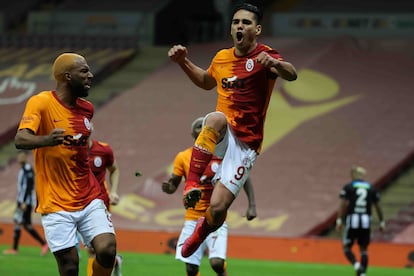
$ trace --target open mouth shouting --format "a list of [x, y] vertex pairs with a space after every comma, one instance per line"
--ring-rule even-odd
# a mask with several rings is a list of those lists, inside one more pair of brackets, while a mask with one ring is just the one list
[[236, 39], [238, 43], [241, 43], [243, 39], [243, 33], [239, 31], [236, 33]]

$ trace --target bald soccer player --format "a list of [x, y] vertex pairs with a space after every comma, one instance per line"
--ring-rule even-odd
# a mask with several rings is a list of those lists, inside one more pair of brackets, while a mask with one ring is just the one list
[[36, 192], [38, 200], [36, 211], [41, 214], [41, 219], [47, 242], [56, 259], [60, 275], [78, 275], [79, 269], [79, 257], [75, 246], [77, 242], [76, 231], [81, 234], [86, 245], [93, 247], [96, 253], [96, 258], [93, 263], [93, 275], [111, 275], [116, 255], [116, 245], [115, 232], [109, 214], [102, 199], [100, 187], [90, 168], [88, 160], [88, 138], [90, 134], [90, 122], [93, 116], [94, 110], [93, 104], [82, 98], [88, 96], [93, 76], [84, 57], [74, 53], [63, 53], [55, 59], [53, 66], [53, 74], [56, 81], [56, 90], [48, 91], [43, 91], [33, 96], [28, 100], [15, 137], [15, 144], [17, 149], [33, 149], [36, 175]]

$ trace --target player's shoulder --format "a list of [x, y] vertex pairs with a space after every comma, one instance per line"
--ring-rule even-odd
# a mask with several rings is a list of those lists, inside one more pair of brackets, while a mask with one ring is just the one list
[[95, 142], [101, 146], [105, 147], [109, 147], [111, 146], [107, 143], [106, 142], [100, 141], [95, 140]]
[[77, 103], [79, 106], [84, 108], [91, 109], [93, 110], [94, 108], [93, 103], [89, 101], [86, 99], [82, 98], [78, 98]]
[[93, 148], [98, 149], [101, 151], [110, 152], [112, 152], [112, 149], [110, 145], [106, 142], [101, 141], [97, 140], [93, 140]]
[[234, 57], [234, 52], [235, 48], [233, 47], [229, 47], [231, 48], [225, 48], [218, 50], [215, 56], [215, 59], [226, 59], [232, 57]]
[[179, 157], [184, 157], [189, 155], [191, 156], [192, 151], [192, 147], [188, 147], [190, 148], [187, 148], [179, 152], [178, 152], [176, 156]]
[[36, 102], [36, 104], [47, 103], [53, 99], [53, 92], [51, 91], [42, 91], [34, 95], [32, 95], [29, 99], [29, 101], [34, 102]]

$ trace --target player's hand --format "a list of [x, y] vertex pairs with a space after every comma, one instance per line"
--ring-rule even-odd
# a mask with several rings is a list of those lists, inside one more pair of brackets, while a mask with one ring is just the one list
[[162, 191], [168, 194], [171, 194], [175, 192], [177, 188], [178, 187], [175, 187], [172, 183], [168, 182], [163, 182], [162, 185]]
[[262, 52], [257, 56], [256, 61], [257, 62], [261, 64], [265, 67], [268, 68], [277, 66], [278, 63], [279, 65], [279, 61], [271, 56], [266, 52]]
[[49, 146], [53, 146], [58, 145], [63, 143], [64, 139], [64, 134], [65, 130], [60, 128], [56, 128], [55, 130], [54, 128], [46, 138], [46, 145]]
[[383, 232], [385, 231], [386, 225], [385, 221], [381, 221], [379, 225], [380, 225], [379, 228], [380, 231]]
[[246, 218], [248, 221], [252, 220], [257, 217], [256, 209], [255, 206], [249, 206], [249, 207], [246, 212]]
[[183, 63], [188, 53], [188, 52], [187, 48], [181, 45], [175, 45], [168, 51], [168, 55], [170, 59], [174, 62], [179, 63]]
[[336, 222], [336, 226], [335, 228], [337, 232], [341, 232], [343, 228], [343, 222], [341, 218], [337, 218]]
[[109, 195], [110, 204], [113, 205], [117, 205], [119, 202], [119, 195], [117, 193], [113, 192], [112, 191]]

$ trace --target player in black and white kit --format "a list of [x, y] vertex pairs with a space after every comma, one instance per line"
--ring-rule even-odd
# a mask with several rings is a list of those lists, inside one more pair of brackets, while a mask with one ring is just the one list
[[[356, 166], [351, 169], [351, 175], [352, 181], [343, 187], [339, 195], [341, 201], [336, 222], [336, 227], [337, 231], [343, 231], [343, 237], [342, 242], [345, 256], [354, 267], [358, 276], [365, 276], [368, 265], [368, 254], [367, 250], [370, 240], [372, 212], [372, 206], [374, 206], [380, 221], [380, 229], [382, 232], [385, 228], [385, 224], [382, 210], [379, 203], [380, 199], [379, 192], [368, 182], [364, 180], [367, 171], [363, 167]], [[356, 240], [360, 250], [360, 262], [357, 261], [355, 256], [351, 249]]]
[[21, 165], [18, 175], [17, 188], [18, 191], [17, 196], [17, 207], [13, 218], [14, 222], [14, 229], [13, 244], [12, 248], [3, 251], [4, 254], [18, 254], [18, 247], [21, 234], [21, 226], [35, 239], [42, 245], [41, 254], [43, 257], [48, 251], [48, 246], [46, 242], [33, 227], [31, 221], [32, 211], [36, 203], [36, 199], [34, 191], [35, 187], [35, 177], [33, 167], [28, 161], [28, 152], [23, 150], [18, 153], [17, 160]]

